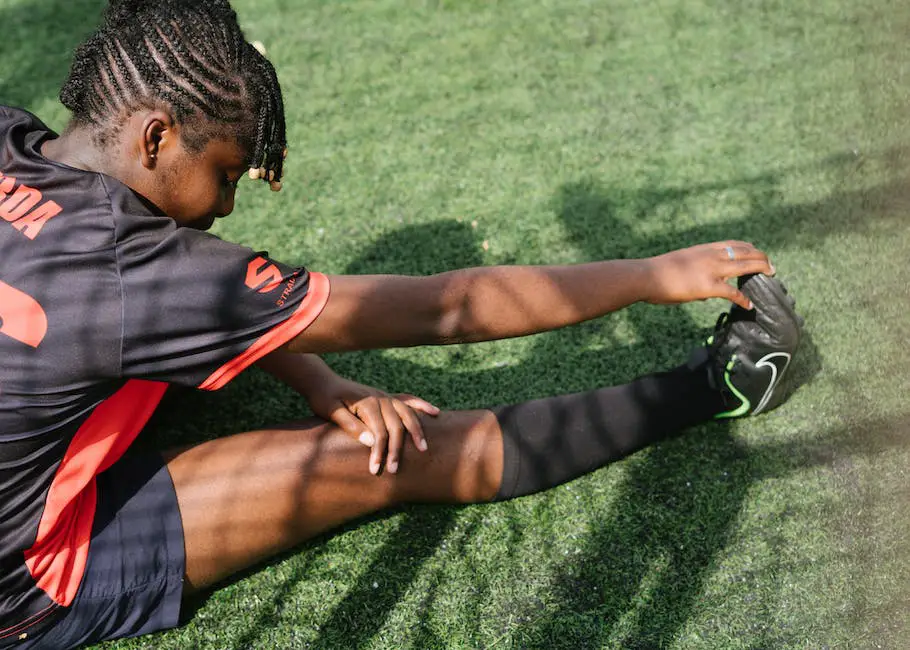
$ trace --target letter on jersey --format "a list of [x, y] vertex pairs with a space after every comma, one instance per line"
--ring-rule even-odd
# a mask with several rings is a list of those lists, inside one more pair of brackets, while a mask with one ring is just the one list
[[46, 314], [38, 302], [26, 294], [0, 281], [0, 333], [31, 347], [37, 348], [46, 335], [48, 324]]
[[16, 181], [15, 177], [7, 176], [0, 172], [0, 218], [9, 223], [29, 239], [33, 240], [49, 220], [62, 212], [61, 206], [51, 199], [41, 204], [42, 198], [41, 191], [21, 184], [12, 194]]

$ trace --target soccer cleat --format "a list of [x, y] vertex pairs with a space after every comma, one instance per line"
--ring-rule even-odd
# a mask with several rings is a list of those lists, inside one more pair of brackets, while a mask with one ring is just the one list
[[736, 305], [719, 317], [713, 334], [696, 354], [703, 359], [707, 356], [710, 383], [723, 392], [727, 409], [714, 418], [731, 418], [757, 414], [773, 409], [783, 401], [786, 395], [781, 383], [798, 349], [804, 320], [795, 312], [795, 302], [778, 279], [761, 274], [740, 277], [738, 287], [754, 305], [754, 310], [746, 310]]

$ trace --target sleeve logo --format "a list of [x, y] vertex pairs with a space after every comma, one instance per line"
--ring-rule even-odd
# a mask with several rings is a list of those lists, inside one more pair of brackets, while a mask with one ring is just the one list
[[256, 290], [260, 293], [268, 293], [279, 287], [283, 278], [281, 271], [274, 264], [270, 263], [264, 258], [260, 256], [249, 262], [246, 275], [245, 282], [246, 286], [251, 289]]
[[46, 334], [48, 326], [46, 314], [38, 302], [30, 296], [0, 281], [0, 333], [33, 348], [37, 348], [43, 340]]

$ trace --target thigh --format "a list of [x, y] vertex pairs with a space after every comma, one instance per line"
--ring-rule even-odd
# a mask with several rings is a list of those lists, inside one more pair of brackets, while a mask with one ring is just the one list
[[495, 494], [501, 475], [502, 437], [495, 417], [490, 411], [464, 411], [422, 418], [431, 449], [422, 453], [407, 443], [398, 474], [371, 475], [368, 470], [369, 450], [334, 426], [317, 419], [222, 438], [164, 454], [175, 486], [185, 535], [187, 592], [203, 588], [320, 533], [361, 516], [401, 502], [462, 502], [488, 500]]

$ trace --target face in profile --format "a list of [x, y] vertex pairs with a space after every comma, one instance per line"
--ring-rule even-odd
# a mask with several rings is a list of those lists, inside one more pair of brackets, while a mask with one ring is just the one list
[[121, 164], [117, 165], [119, 179], [156, 206], [162, 212], [173, 219], [181, 226], [204, 230], [210, 228], [216, 218], [227, 216], [232, 212], [237, 185], [248, 169], [247, 153], [234, 137], [217, 136], [191, 147], [184, 136], [185, 132], [169, 113], [160, 111], [138, 112], [127, 119], [121, 133], [121, 144], [116, 148], [123, 154]]
[[245, 153], [235, 141], [223, 139], [211, 139], [201, 152], [191, 152], [184, 147], [162, 171], [163, 177], [161, 187], [163, 196], [153, 201], [166, 214], [182, 226], [205, 230], [211, 227], [215, 219], [227, 216], [233, 211], [235, 195], [238, 183], [247, 170]]

